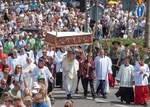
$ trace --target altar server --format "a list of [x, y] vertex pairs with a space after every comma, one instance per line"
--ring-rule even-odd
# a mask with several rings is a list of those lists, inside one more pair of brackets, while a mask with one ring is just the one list
[[79, 70], [79, 63], [75, 58], [74, 53], [73, 55], [73, 51], [72, 49], [68, 49], [67, 53], [67, 57], [65, 58], [64, 59], [62, 63], [63, 75], [64, 80], [64, 84], [65, 88], [64, 86], [66, 92], [67, 98], [68, 99], [72, 98], [71, 95], [75, 92], [77, 84], [77, 70]]
[[127, 58], [124, 59], [124, 64], [122, 64], [118, 73], [116, 77], [117, 82], [120, 83], [120, 87], [118, 91], [115, 95], [118, 97], [122, 96], [121, 97], [121, 102], [125, 101], [125, 102], [129, 104], [130, 102], [134, 102], [134, 98], [133, 85], [134, 80], [133, 71], [134, 67], [133, 66], [129, 64], [129, 59]]
[[11, 67], [12, 71], [11, 73], [13, 74], [16, 66], [17, 65], [21, 63], [20, 60], [20, 56], [18, 54], [17, 50], [15, 49], [14, 48], [12, 53], [14, 53], [12, 55], [8, 57], [8, 65]]
[[65, 57], [67, 54], [66, 48], [65, 47], [61, 47], [63, 48], [60, 48], [59, 52], [58, 50], [55, 57], [56, 67], [56, 85], [60, 85], [58, 86], [62, 87], [62, 62]]
[[47, 67], [45, 66], [44, 65], [44, 61], [41, 57], [40, 59], [39, 57], [38, 64], [33, 70], [32, 74], [33, 78], [33, 82], [36, 82], [37, 78], [39, 75], [43, 75], [45, 79], [47, 82], [47, 84], [49, 79], [52, 83], [53, 81], [53, 77], [51, 73]]
[[[95, 63], [96, 69], [95, 68], [96, 78], [98, 82], [99, 80], [99, 85], [98, 85], [96, 93], [99, 94], [100, 91], [100, 89], [103, 96], [103, 98], [107, 98], [106, 95], [105, 90], [106, 84], [106, 80], [108, 80], [108, 74], [110, 73], [111, 74], [112, 73], [111, 66], [112, 66], [110, 58], [108, 58], [108, 57], [104, 55], [104, 51], [105, 50], [101, 49], [99, 51], [99, 57], [98, 55], [95, 59]], [[109, 84], [108, 81], [107, 83]]]
[[150, 73], [148, 65], [144, 63], [144, 59], [145, 58], [141, 57], [139, 62], [140, 63], [136, 65], [134, 69], [134, 73], [135, 85], [135, 95], [134, 104], [141, 104], [145, 106], [147, 105], [148, 100], [149, 101], [148, 97], [149, 99], [149, 93], [148, 82], [148, 78]]

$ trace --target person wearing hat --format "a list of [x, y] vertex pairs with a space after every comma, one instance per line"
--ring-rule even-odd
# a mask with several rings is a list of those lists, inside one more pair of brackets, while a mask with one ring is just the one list
[[29, 32], [29, 38], [27, 38], [26, 43], [29, 43], [30, 45], [30, 49], [33, 50], [34, 48], [35, 43], [35, 39], [33, 37], [31, 32]]
[[48, 83], [48, 81], [54, 82], [53, 81], [53, 77], [51, 73], [48, 68], [49, 67], [44, 66], [44, 59], [40, 58], [39, 57], [38, 64], [33, 70], [32, 74], [33, 78], [33, 82], [35, 82], [36, 81], [38, 76], [41, 74], [43, 75], [47, 83]]
[[121, 51], [119, 59], [117, 63], [118, 66], [119, 64], [119, 66], [123, 64], [124, 64], [124, 59], [128, 57], [129, 57], [129, 52], [130, 52], [129, 48], [129, 44], [125, 44], [125, 49]]
[[19, 53], [20, 50], [20, 47], [23, 47], [27, 44], [26, 43], [23, 39], [24, 35], [22, 33], [21, 35], [20, 33], [19, 38], [15, 43], [15, 47]]
[[26, 96], [23, 100], [26, 107], [32, 107], [33, 105], [33, 98], [30, 96]]
[[62, 64], [63, 76], [64, 82], [63, 80], [64, 84], [64, 88], [66, 92], [67, 98], [68, 99], [72, 98], [71, 95], [73, 95], [76, 89], [77, 83], [77, 72], [79, 69], [79, 63], [75, 58], [74, 54], [72, 53], [74, 53], [72, 49], [70, 47], [67, 51], [67, 55], [63, 60]]
[[113, 75], [114, 79], [116, 77], [116, 73], [119, 69], [117, 63], [118, 65], [119, 55], [120, 57], [119, 46], [120, 42], [116, 41], [114, 41], [112, 42], [113, 46], [110, 50], [110, 53], [109, 53], [112, 63], [112, 67]]
[[96, 93], [95, 94], [94, 83], [94, 77], [95, 63], [92, 58], [92, 53], [89, 53], [87, 56], [87, 58], [88, 59], [84, 60], [83, 65], [83, 71], [84, 85], [84, 98], [88, 97], [87, 96], [88, 88], [88, 82], [90, 82], [91, 93], [93, 98], [94, 99], [95, 99]]
[[37, 81], [40, 87], [44, 87], [47, 88], [48, 86], [48, 85], [45, 80], [44, 76], [41, 74], [37, 77]]
[[12, 53], [13, 47], [14, 49], [14, 44], [10, 35], [9, 37], [8, 35], [7, 40], [4, 44], [4, 53], [8, 54], [9, 57]]
[[135, 87], [135, 91], [134, 104], [139, 104], [139, 105], [141, 104], [145, 106], [149, 105], [147, 104], [149, 100], [149, 90], [148, 83], [149, 73], [150, 75], [149, 67], [148, 65], [144, 63], [144, 58], [142, 57], [140, 57], [139, 63], [136, 64], [134, 69], [133, 71], [134, 75]]

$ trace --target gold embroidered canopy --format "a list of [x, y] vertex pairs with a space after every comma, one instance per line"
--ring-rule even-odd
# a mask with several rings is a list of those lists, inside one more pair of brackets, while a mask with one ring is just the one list
[[93, 42], [92, 35], [91, 33], [79, 32], [49, 32], [46, 34], [45, 41], [45, 42], [51, 45], [53, 45], [57, 47], [70, 46], [76, 46], [80, 45], [91, 44]]

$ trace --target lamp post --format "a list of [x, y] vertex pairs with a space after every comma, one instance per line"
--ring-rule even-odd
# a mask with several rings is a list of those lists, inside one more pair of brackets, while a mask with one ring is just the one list
[[145, 33], [145, 45], [148, 47], [150, 47], [150, 0], [146, 0], [146, 20]]

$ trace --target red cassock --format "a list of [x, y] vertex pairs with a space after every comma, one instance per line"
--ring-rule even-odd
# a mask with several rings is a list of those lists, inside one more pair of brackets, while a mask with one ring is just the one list
[[110, 87], [114, 87], [115, 86], [115, 82], [113, 77], [112, 74], [108, 74], [109, 85]]
[[146, 103], [150, 100], [148, 99], [149, 97], [149, 90], [148, 85], [146, 86], [135, 86], [135, 93], [134, 104]]
[[56, 76], [56, 64], [54, 64], [54, 68], [52, 69], [51, 66], [52, 64], [48, 62], [45, 62], [45, 67], [46, 65], [52, 74], [52, 71], [53, 71], [53, 72], [52, 76], [53, 74], [53, 78], [57, 77]]
[[[85, 60], [83, 64], [84, 75], [82, 76], [85, 78], [87, 78], [86, 75], [89, 75], [88, 79], [90, 80], [94, 79], [94, 73], [95, 67], [95, 63], [92, 59], [90, 62], [87, 60]], [[89, 62], [91, 64], [90, 68], [88, 65]], [[89, 71], [88, 72], [88, 67], [89, 67]]]
[[79, 70], [76, 72], [78, 72], [78, 76], [81, 76], [83, 73], [83, 63], [85, 59], [86, 61], [86, 57], [84, 57], [76, 56], [76, 59], [79, 63]]

